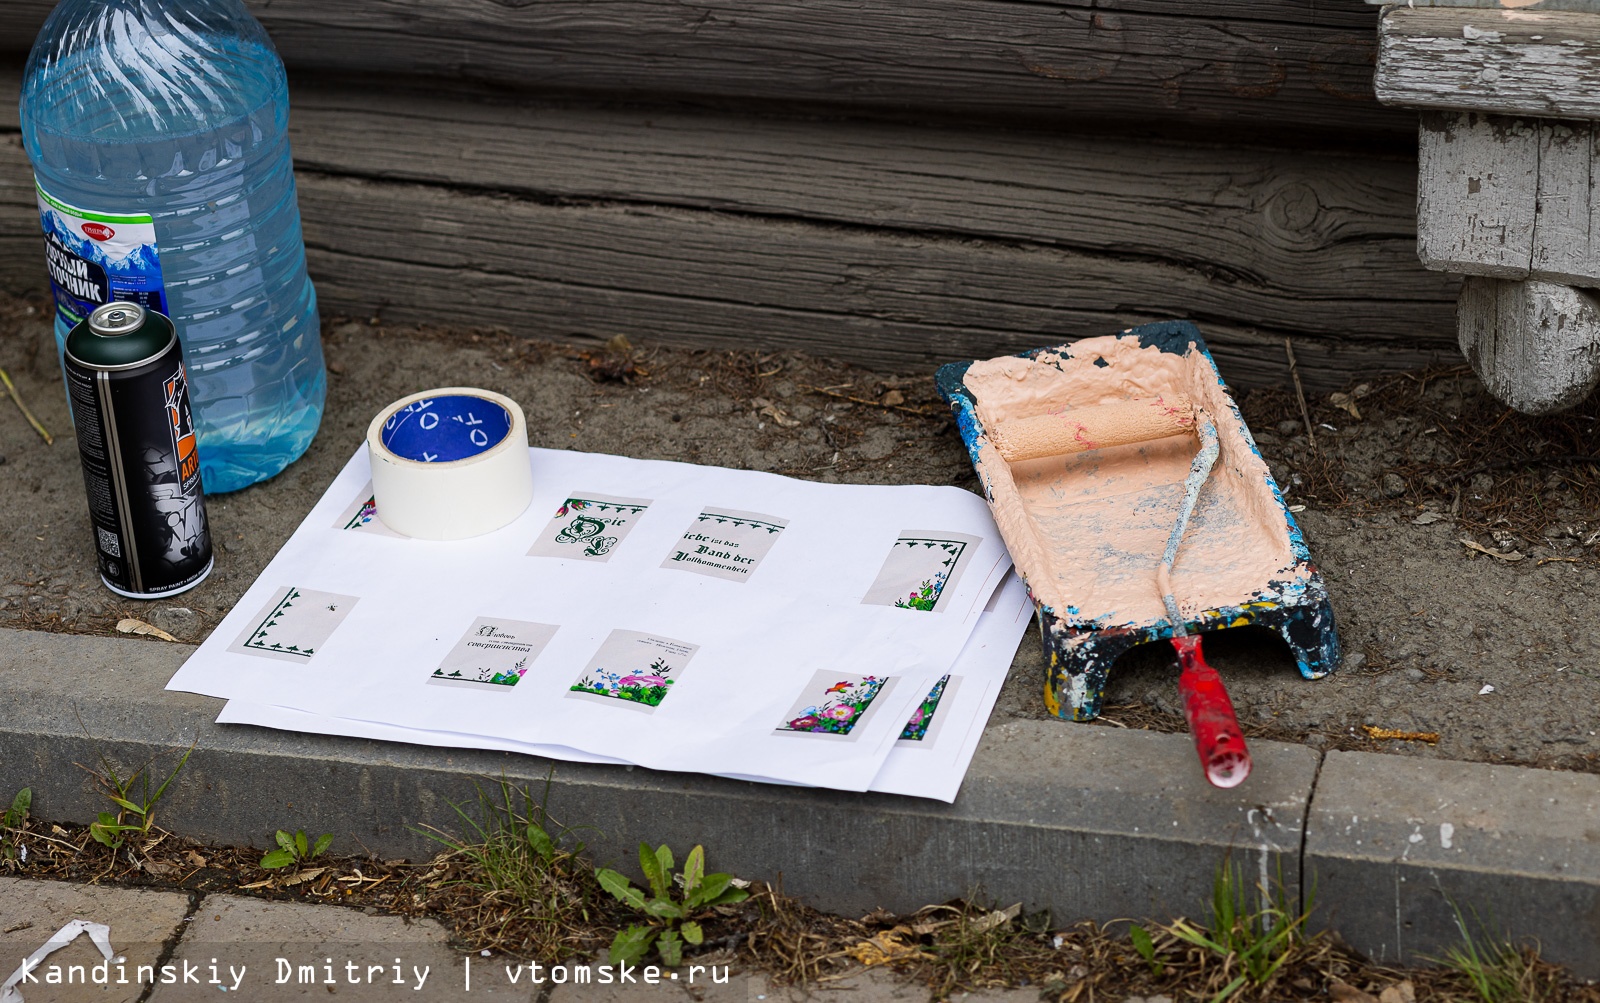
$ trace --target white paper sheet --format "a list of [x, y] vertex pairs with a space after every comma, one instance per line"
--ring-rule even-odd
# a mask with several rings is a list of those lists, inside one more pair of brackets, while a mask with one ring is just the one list
[[[1034, 609], [1023, 581], [1007, 573], [985, 610], [980, 612], [973, 634], [954, 663], [930, 722], [921, 728], [921, 702], [902, 728], [902, 736], [920, 731], [920, 738], [898, 738], [870, 786], [871, 791], [954, 801], [1010, 667], [1021, 636], [1031, 621]], [[247, 724], [286, 730], [425, 745], [512, 752], [574, 762], [628, 765], [624, 760], [592, 755], [566, 747], [514, 742], [484, 736], [421, 730], [317, 715], [281, 707], [232, 700], [225, 706], [217, 722]], [[738, 772], [724, 772], [723, 776], [760, 782], [784, 782]]]
[[[483, 537], [440, 544], [383, 535], [350, 514], [370, 490], [366, 453], [360, 450], [237, 606], [168, 684], [172, 688], [373, 724], [554, 746], [660, 769], [725, 772], [732, 766], [778, 780], [865, 791], [888, 756], [906, 719], [962, 649], [976, 624], [975, 606], [1010, 563], [982, 499], [956, 488], [823, 485], [763, 473], [535, 449], [535, 500], [516, 523]], [[527, 663], [485, 658], [479, 685], [440, 686], [438, 673], [465, 672], [460, 654], [484, 627], [513, 635]], [[543, 627], [536, 654], [518, 632]], [[907, 592], [901, 601], [884, 591], [885, 579]]]

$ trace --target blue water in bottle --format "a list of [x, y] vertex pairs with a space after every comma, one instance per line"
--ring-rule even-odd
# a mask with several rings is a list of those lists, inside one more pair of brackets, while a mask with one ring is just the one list
[[315, 295], [307, 274], [287, 136], [288, 98], [285, 71], [268, 36], [239, 0], [61, 0], [41, 31], [27, 62], [21, 102], [22, 136], [38, 182], [47, 259], [57, 308], [55, 328], [59, 352], [70, 328], [96, 304], [112, 299], [136, 300], [173, 318], [185, 350], [205, 491], [230, 492], [276, 474], [305, 451], [318, 428], [327, 391]]

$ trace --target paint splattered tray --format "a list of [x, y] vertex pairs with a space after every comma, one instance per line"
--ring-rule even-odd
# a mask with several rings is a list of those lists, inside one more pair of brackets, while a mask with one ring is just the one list
[[1002, 422], [1067, 408], [1086, 407], [1166, 394], [1185, 394], [1208, 413], [1218, 429], [1221, 453], [1183, 539], [1171, 580], [1190, 633], [1250, 625], [1266, 626], [1284, 638], [1303, 677], [1317, 679], [1338, 667], [1340, 647], [1327, 592], [1298, 528], [1195, 326], [1187, 322], [1166, 322], [1005, 358], [943, 365], [937, 385], [951, 405], [997, 523], [1035, 602], [1048, 659], [1045, 701], [1054, 714], [1080, 721], [1097, 716], [1107, 675], [1118, 656], [1136, 645], [1173, 636], [1154, 575], [1179, 508], [1183, 483], [1198, 443], [1188, 435], [1017, 462], [1004, 461], [984, 429]]

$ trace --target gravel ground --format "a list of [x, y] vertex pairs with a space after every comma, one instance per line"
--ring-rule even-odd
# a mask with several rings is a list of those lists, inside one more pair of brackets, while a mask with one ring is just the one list
[[[1594, 403], [1573, 415], [1539, 421], [1506, 414], [1467, 375], [1450, 373], [1396, 378], [1311, 403], [1314, 447], [1292, 396], [1275, 390], [1245, 394], [1242, 403], [1264, 453], [1295, 505], [1315, 559], [1327, 576], [1347, 655], [1342, 671], [1320, 682], [1301, 681], [1281, 641], [1252, 629], [1223, 632], [1207, 641], [1207, 658], [1225, 675], [1248, 734], [1314, 745], [1600, 771], [1600, 633], [1600, 517]], [[527, 342], [508, 333], [405, 329], [333, 317], [324, 324], [331, 393], [321, 432], [305, 457], [272, 481], [207, 502], [219, 553], [212, 578], [177, 601], [147, 603], [121, 599], [102, 587], [95, 573], [81, 477], [43, 304], [0, 298], [0, 363], [57, 441], [48, 447], [6, 401], [0, 409], [0, 626], [103, 633], [125, 615], [147, 620], [188, 642], [201, 640], [280, 546], [360, 442], [370, 418], [383, 404], [416, 390], [447, 383], [482, 386], [513, 396], [526, 410], [533, 444], [764, 470], [832, 482], [952, 484], [976, 491], [976, 479], [927, 373], [886, 375], [796, 355], [599, 347], [583, 351]], [[1129, 653], [1113, 671], [1103, 725], [1182, 730], [1171, 651], [1155, 644]], [[1020, 648], [995, 718], [1043, 717], [1041, 645], [1031, 632]], [[1438, 742], [1372, 738], [1365, 727], [1439, 733]]]

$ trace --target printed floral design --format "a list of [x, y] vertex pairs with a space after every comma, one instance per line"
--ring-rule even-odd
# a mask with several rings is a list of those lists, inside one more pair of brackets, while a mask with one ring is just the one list
[[900, 735], [900, 740], [922, 741], [927, 733], [951, 676], [947, 674], [939, 679], [911, 717]]
[[947, 572], [937, 573], [932, 579], [925, 579], [917, 590], [913, 591], [904, 599], [897, 599], [893, 605], [898, 608], [916, 609], [930, 612], [934, 610], [947, 580]]
[[881, 691], [887, 679], [871, 676], [846, 678], [835, 683], [824, 691], [824, 698], [817, 705], [807, 706], [801, 713], [779, 726], [779, 731], [848, 735]]
[[622, 674], [599, 667], [592, 670], [570, 688], [572, 692], [586, 693], [639, 703], [653, 708], [659, 706], [676, 680], [669, 677], [674, 670], [663, 658], [656, 658], [647, 672]]
[[[555, 537], [556, 543], [563, 544], [586, 543], [584, 553], [590, 556], [605, 556], [618, 541], [617, 537], [603, 535], [607, 525], [600, 520], [579, 515]], [[568, 506], [563, 506], [560, 514], [566, 514]]]
[[486, 668], [478, 669], [476, 675], [468, 675], [458, 669], [447, 674], [442, 667], [437, 669], [432, 675], [433, 679], [480, 683], [490, 685], [515, 686], [526, 673], [528, 657], [518, 660], [509, 670], [496, 672]]
[[[633, 523], [649, 506], [649, 500], [608, 498], [600, 495], [592, 497], [568, 497], [557, 510], [545, 532], [542, 541], [529, 551], [530, 555], [569, 558], [605, 559], [627, 533]], [[567, 548], [580, 547], [582, 557]]]
[[964, 568], [982, 542], [981, 538], [955, 533], [942, 533], [908, 530], [902, 532], [893, 544], [875, 581], [862, 600], [863, 603], [936, 613], [948, 606]]
[[344, 529], [350, 530], [362, 528], [371, 523], [376, 516], [376, 509], [375, 494], [364, 501], [355, 515], [345, 524]]

